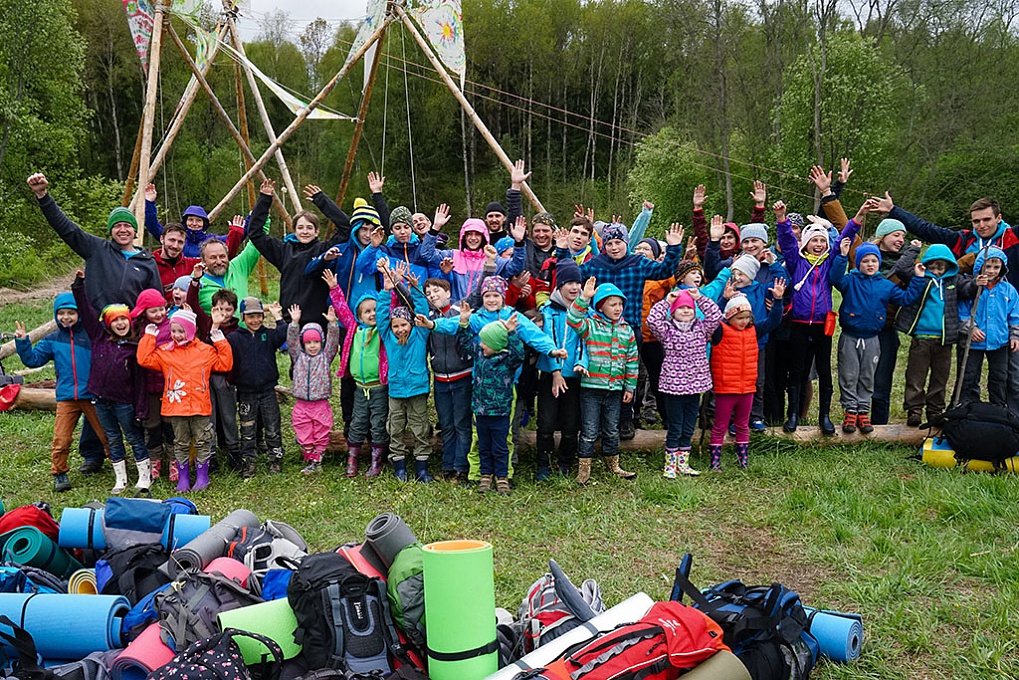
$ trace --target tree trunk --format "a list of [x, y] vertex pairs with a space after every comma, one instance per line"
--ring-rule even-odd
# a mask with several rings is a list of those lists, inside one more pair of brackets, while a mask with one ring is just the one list
[[111, 116], [114, 134], [114, 153], [117, 171], [117, 176], [122, 182], [125, 178], [124, 174], [122, 149], [119, 118], [115, 94], [113, 86], [113, 44], [111, 40], [108, 46], [107, 53], [107, 62], [106, 66], [107, 76], [107, 93], [110, 99], [111, 109]]

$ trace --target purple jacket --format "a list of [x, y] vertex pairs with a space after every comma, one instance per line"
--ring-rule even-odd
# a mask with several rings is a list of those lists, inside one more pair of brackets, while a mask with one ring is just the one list
[[828, 257], [816, 267], [809, 262], [800, 251], [800, 244], [792, 233], [790, 221], [786, 220], [777, 224], [777, 240], [783, 256], [787, 273], [787, 284], [792, 291], [791, 321], [803, 323], [824, 323], [828, 314], [832, 309], [831, 285], [828, 278], [828, 273], [835, 258], [839, 253], [839, 244], [843, 238], [853, 239], [860, 227], [854, 219], [850, 219], [836, 241], [831, 244]]
[[661, 343], [665, 352], [659, 382], [659, 391], [673, 395], [689, 395], [702, 393], [712, 388], [712, 379], [707, 351], [709, 340], [723, 317], [718, 306], [703, 294], [696, 302], [704, 315], [704, 319], [695, 319], [689, 331], [682, 331], [671, 317], [669, 309], [670, 305], [667, 299], [654, 304], [645, 322]]

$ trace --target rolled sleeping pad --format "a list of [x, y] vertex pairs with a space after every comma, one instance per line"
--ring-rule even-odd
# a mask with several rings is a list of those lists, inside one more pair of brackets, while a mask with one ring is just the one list
[[[939, 437], [927, 438], [922, 448], [922, 462], [933, 467], [946, 468], [952, 468], [959, 467], [959, 463], [955, 458], [955, 454], [947, 440]], [[995, 472], [994, 465], [988, 461], [976, 460], [970, 460], [966, 466], [967, 471], [984, 472]], [[1019, 472], [1019, 456], [1014, 456], [1004, 461], [1004, 469], [1009, 472], [1015, 473]]]
[[219, 557], [208, 564], [203, 570], [205, 573], [218, 573], [226, 578], [234, 581], [243, 587], [247, 587], [251, 574], [251, 570], [243, 563], [235, 559], [227, 557]]
[[63, 580], [68, 579], [76, 571], [83, 568], [82, 564], [61, 548], [55, 542], [33, 526], [24, 526], [7, 533], [3, 548], [2, 561], [11, 561], [21, 565], [31, 566], [48, 572]]
[[72, 594], [87, 595], [94, 595], [98, 594], [97, 582], [94, 569], [86, 568], [77, 570], [71, 575], [68, 585], [68, 593]]
[[[129, 601], [121, 595], [99, 595], [0, 593], [0, 615], [5, 615], [32, 635], [38, 652], [45, 659], [80, 659], [95, 651], [108, 651], [122, 646], [121, 631], [122, 619], [130, 609]], [[12, 656], [13, 650], [5, 648]]]
[[599, 634], [612, 630], [618, 626], [633, 623], [641, 619], [650, 609], [654, 602], [646, 593], [638, 592], [622, 602], [528, 654], [486, 678], [486, 680], [512, 680], [517, 674], [535, 668], [542, 668], [556, 659], [571, 646], [587, 641]]
[[164, 526], [161, 543], [171, 552], [188, 544], [210, 528], [211, 524], [211, 517], [206, 515], [191, 515], [179, 513], [171, 513]]
[[[393, 513], [382, 513], [369, 522], [365, 532], [365, 545], [370, 547], [384, 567], [378, 571], [387, 573], [398, 553], [408, 546], [418, 542], [417, 538], [407, 524], [398, 516]], [[367, 560], [372, 561], [366, 550], [361, 552]]]
[[232, 512], [219, 522], [179, 549], [172, 552], [170, 559], [164, 566], [164, 571], [174, 578], [188, 569], [203, 569], [216, 558], [224, 556], [238, 529], [243, 526], [255, 529], [261, 526], [256, 514], [244, 509], [239, 509]]
[[162, 640], [160, 635], [161, 629], [158, 623], [151, 623], [135, 640], [134, 639], [112, 663], [110, 669], [113, 680], [145, 680], [150, 673], [168, 663], [174, 658], [175, 654]]
[[454, 540], [428, 544], [423, 548], [424, 602], [428, 618], [427, 637], [429, 679], [434, 680], [478, 680], [498, 670], [498, 644], [496, 632], [493, 549], [490, 543], [473, 540]]
[[[301, 651], [303, 646], [294, 643], [294, 634], [297, 628], [297, 621], [287, 598], [283, 598], [218, 613], [217, 619], [221, 629], [233, 628], [241, 631], [260, 634], [273, 640], [280, 646], [285, 659], [295, 658]], [[265, 645], [251, 638], [239, 636], [234, 638], [246, 664], [259, 663], [265, 655], [271, 660], [272, 655]]]
[[752, 680], [752, 676], [742, 662], [729, 650], [720, 650], [694, 668], [681, 675], [684, 680]]
[[845, 663], [857, 661], [860, 655], [864, 636], [862, 616], [858, 614], [815, 609], [803, 607], [808, 616], [808, 630], [816, 639], [819, 645], [821, 655], [834, 662]]
[[105, 550], [107, 546], [103, 532], [103, 520], [104, 510], [100, 508], [65, 508], [61, 515], [58, 542], [61, 548]]

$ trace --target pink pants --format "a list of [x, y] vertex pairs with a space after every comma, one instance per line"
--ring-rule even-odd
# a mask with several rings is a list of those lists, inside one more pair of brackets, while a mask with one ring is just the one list
[[747, 394], [715, 394], [715, 412], [710, 441], [711, 445], [723, 445], [725, 434], [731, 419], [735, 426], [737, 443], [749, 443], [749, 419], [754, 396], [754, 392]]
[[332, 409], [329, 400], [308, 401], [296, 399], [292, 413], [292, 422], [297, 440], [302, 449], [303, 457], [306, 462], [320, 462], [323, 454], [329, 443], [329, 437], [334, 422]]

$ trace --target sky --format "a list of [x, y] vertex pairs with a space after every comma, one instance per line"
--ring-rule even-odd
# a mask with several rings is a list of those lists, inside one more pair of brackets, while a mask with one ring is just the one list
[[289, 14], [288, 33], [294, 37], [301, 33], [307, 24], [320, 17], [327, 20], [335, 29], [342, 21], [362, 18], [366, 13], [367, 0], [243, 0], [238, 24], [243, 40], [248, 41], [256, 39], [262, 29], [261, 25], [266, 16], [276, 10], [281, 10]]

